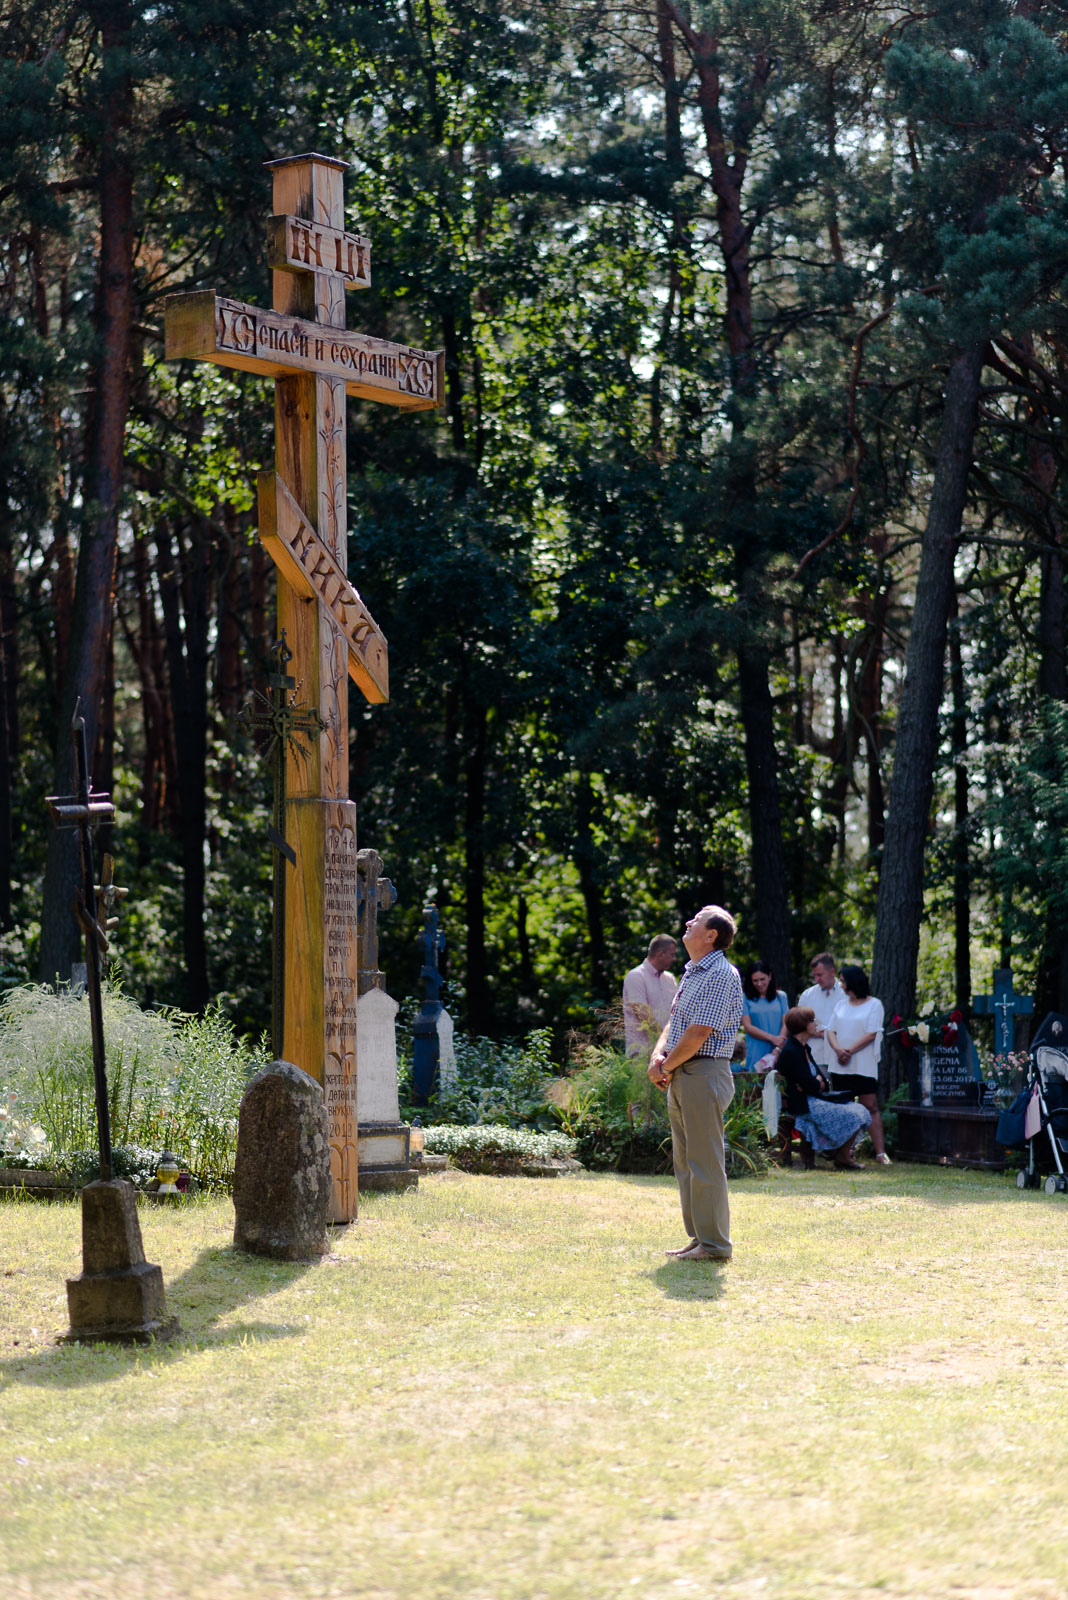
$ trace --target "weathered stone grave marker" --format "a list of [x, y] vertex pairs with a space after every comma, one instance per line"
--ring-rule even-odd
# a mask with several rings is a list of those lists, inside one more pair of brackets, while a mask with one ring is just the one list
[[348, 675], [372, 703], [388, 699], [387, 643], [347, 576], [345, 408], [346, 393], [408, 409], [430, 409], [441, 404], [444, 355], [346, 331], [344, 293], [370, 283], [370, 245], [365, 238], [344, 232], [343, 161], [318, 155], [303, 155], [272, 162], [274, 211], [268, 227], [268, 260], [274, 278], [272, 311], [224, 299], [214, 290], [170, 297], [165, 312], [167, 359], [197, 358], [275, 378], [276, 471], [259, 475], [259, 535], [279, 570], [278, 624], [293, 651], [293, 675], [323, 722], [306, 762], [293, 758], [288, 764], [285, 838], [296, 855], [285, 899], [284, 1056], [322, 1084], [330, 1126], [333, 1221], [351, 1221], [357, 1207], [357, 899], [355, 806], [348, 798]]

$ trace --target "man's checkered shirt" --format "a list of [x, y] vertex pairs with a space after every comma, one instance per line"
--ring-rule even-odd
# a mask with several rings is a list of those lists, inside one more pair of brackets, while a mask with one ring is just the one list
[[743, 994], [740, 974], [722, 952], [714, 950], [697, 963], [688, 961], [676, 993], [669, 1021], [666, 1048], [669, 1053], [689, 1026], [709, 1027], [713, 1030], [698, 1052], [703, 1057], [731, 1057], [743, 1011]]

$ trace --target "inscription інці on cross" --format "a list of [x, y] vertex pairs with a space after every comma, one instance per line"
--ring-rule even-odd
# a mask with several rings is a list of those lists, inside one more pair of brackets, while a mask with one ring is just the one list
[[348, 798], [348, 677], [372, 703], [388, 699], [387, 643], [347, 575], [345, 416], [347, 394], [407, 409], [430, 409], [442, 404], [443, 354], [351, 332], [345, 328], [345, 292], [370, 284], [370, 245], [344, 228], [343, 173], [348, 163], [310, 154], [272, 163], [274, 215], [268, 222], [268, 264], [272, 269], [273, 309], [254, 307], [208, 291], [169, 297], [165, 307], [166, 358], [191, 358], [275, 378], [276, 471], [259, 475], [260, 536], [278, 569], [278, 626], [293, 651], [292, 673], [323, 724], [306, 761], [288, 765], [285, 838], [296, 854], [285, 897], [284, 1056], [321, 1082], [331, 1122], [334, 1221], [351, 1221], [357, 1207], [356, 1101], [357, 899], [355, 807]]

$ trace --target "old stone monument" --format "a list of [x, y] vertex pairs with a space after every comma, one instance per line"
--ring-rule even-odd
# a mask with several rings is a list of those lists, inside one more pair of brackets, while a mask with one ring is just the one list
[[383, 863], [376, 850], [362, 849], [357, 856], [359, 899], [358, 1101], [359, 1188], [397, 1190], [417, 1187], [419, 1177], [410, 1162], [410, 1128], [400, 1120], [397, 1073], [396, 1028], [397, 1001], [386, 992], [384, 974], [379, 967], [377, 921], [379, 910], [387, 910], [397, 901], [393, 885], [382, 873]]
[[320, 1084], [290, 1062], [275, 1060], [252, 1080], [242, 1097], [234, 1178], [235, 1246], [250, 1253], [290, 1260], [306, 1260], [326, 1253], [332, 1187], [330, 1130]]
[[211, 290], [169, 297], [165, 307], [166, 358], [194, 358], [275, 378], [276, 471], [260, 475], [259, 534], [278, 568], [278, 626], [293, 653], [292, 676], [322, 723], [305, 760], [287, 757], [285, 838], [296, 860], [286, 866], [283, 1056], [323, 1086], [329, 1122], [333, 1183], [331, 1220], [351, 1221], [357, 1207], [357, 890], [355, 805], [348, 799], [348, 675], [372, 703], [388, 699], [387, 643], [347, 576], [346, 393], [408, 409], [429, 409], [442, 403], [443, 355], [345, 331], [345, 292], [370, 284], [370, 243], [344, 231], [343, 173], [348, 163], [316, 154], [272, 162], [274, 213], [268, 224], [268, 258], [273, 280], [273, 310], [240, 304]]
[[72, 722], [77, 790], [72, 796], [49, 796], [48, 803], [55, 825], [78, 830], [81, 882], [74, 909], [86, 940], [86, 989], [89, 1006], [98, 1136], [100, 1178], [81, 1190], [83, 1272], [67, 1282], [70, 1327], [60, 1342], [140, 1344], [170, 1337], [179, 1329], [177, 1319], [167, 1315], [162, 1268], [145, 1260], [133, 1186], [126, 1180], [113, 1178], [110, 1121], [103, 1024], [100, 959], [109, 949], [108, 934], [118, 920], [111, 914], [126, 891], [114, 885], [111, 858], [105, 855], [100, 885], [94, 883], [92, 826], [114, 822], [114, 807], [108, 795], [91, 790], [84, 721], [79, 714], [80, 702]]

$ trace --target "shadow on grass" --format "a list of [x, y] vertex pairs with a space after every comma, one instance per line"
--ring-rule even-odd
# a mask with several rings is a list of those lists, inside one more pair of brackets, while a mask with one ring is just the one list
[[[815, 1170], [807, 1172], [796, 1166], [785, 1169], [774, 1168], [765, 1175], [730, 1179], [731, 1196], [774, 1193], [777, 1198], [796, 1193], [799, 1198], [824, 1195], [864, 1201], [874, 1197], [897, 1198], [936, 1208], [958, 1205], [1020, 1205], [1043, 1198], [1048, 1205], [1065, 1208], [1065, 1197], [1046, 1198], [1041, 1191], [1023, 1192], [1017, 1189], [1015, 1168], [1000, 1172], [895, 1160], [890, 1168], [881, 1168], [870, 1156], [861, 1158], [866, 1170], [858, 1173], [837, 1171], [821, 1162]], [[629, 1186], [674, 1189], [673, 1177], [616, 1172], [595, 1174]]]
[[197, 1350], [288, 1338], [304, 1331], [297, 1323], [244, 1320], [218, 1328], [219, 1321], [240, 1307], [289, 1288], [319, 1262], [284, 1262], [249, 1255], [228, 1246], [204, 1249], [189, 1268], [165, 1286], [168, 1315], [179, 1317], [181, 1329], [169, 1342], [129, 1346], [113, 1343], [46, 1347], [24, 1357], [0, 1360], [0, 1381], [71, 1389], [111, 1381], [146, 1360], [166, 1366]]
[[648, 1275], [666, 1297], [681, 1300], [714, 1300], [722, 1297], [726, 1288], [727, 1276], [731, 1269], [727, 1262], [708, 1261], [697, 1263], [668, 1262], [651, 1271]]

